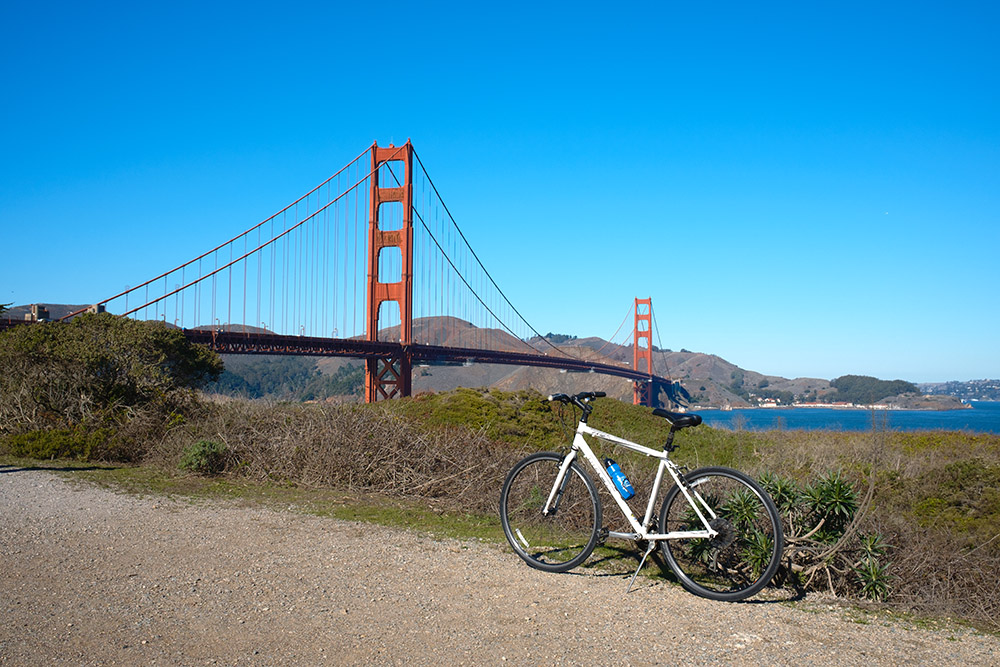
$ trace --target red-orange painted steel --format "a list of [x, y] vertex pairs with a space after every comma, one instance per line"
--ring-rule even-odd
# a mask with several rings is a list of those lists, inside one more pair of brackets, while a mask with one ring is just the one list
[[[372, 145], [372, 171], [370, 179], [368, 261], [366, 303], [366, 341], [377, 342], [379, 327], [379, 315], [382, 303], [397, 302], [401, 320], [400, 333], [399, 354], [390, 358], [367, 358], [366, 363], [366, 402], [411, 395], [412, 355], [407, 351], [412, 343], [413, 265], [413, 209], [412, 205], [413, 153], [411, 142], [407, 141], [402, 147]], [[379, 275], [379, 257], [382, 250], [388, 248], [399, 248], [402, 264], [400, 281], [391, 283], [382, 282]], [[396, 201], [402, 204], [403, 213], [402, 228], [398, 230], [383, 230], [381, 223], [381, 204]], [[380, 166], [397, 161], [403, 164], [403, 184], [390, 183], [383, 187], [379, 182]]]
[[635, 302], [634, 332], [633, 339], [633, 363], [632, 368], [637, 372], [644, 371], [640, 367], [640, 361], [645, 361], [644, 373], [649, 377], [648, 381], [634, 381], [634, 405], [653, 406], [652, 386], [653, 375], [652, 366], [651, 319], [651, 298], [641, 299], [636, 297]]

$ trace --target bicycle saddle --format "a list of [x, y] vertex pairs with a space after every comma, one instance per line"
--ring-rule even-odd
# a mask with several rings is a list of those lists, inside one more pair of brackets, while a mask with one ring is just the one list
[[699, 414], [671, 412], [660, 408], [655, 408], [652, 413], [667, 420], [673, 428], [679, 429], [683, 428], [696, 426], [702, 423], [702, 418]]

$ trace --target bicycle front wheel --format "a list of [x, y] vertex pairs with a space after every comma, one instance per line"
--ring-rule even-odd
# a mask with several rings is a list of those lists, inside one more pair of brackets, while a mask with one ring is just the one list
[[515, 465], [508, 475], [502, 489], [500, 504], [500, 515], [503, 528], [508, 541], [519, 556], [531, 567], [549, 572], [563, 572], [582, 564], [590, 555], [596, 546], [601, 522], [601, 509], [595, 485], [588, 475], [574, 461], [565, 475], [556, 500], [545, 515], [543, 510], [553, 490], [564, 456], [553, 452], [543, 452], [530, 455]]
[[[687, 488], [702, 514], [718, 534], [712, 538], [688, 538], [665, 540], [660, 543], [662, 553], [684, 588], [694, 594], [714, 600], [735, 601], [752, 596], [768, 584], [778, 569], [783, 548], [783, 533], [779, 514], [771, 498], [757, 483], [741, 472], [721, 467], [711, 467], [696, 470], [685, 476]], [[704, 526], [680, 488], [676, 484], [668, 493], [662, 506], [659, 520], [661, 532], [702, 530]]]

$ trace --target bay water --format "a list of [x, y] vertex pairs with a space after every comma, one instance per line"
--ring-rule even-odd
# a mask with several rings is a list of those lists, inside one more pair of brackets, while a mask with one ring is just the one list
[[690, 411], [702, 416], [705, 424], [715, 428], [723, 428], [731, 430], [819, 430], [860, 431], [875, 428], [903, 431], [942, 430], [1000, 434], [1000, 402], [988, 401], [971, 401], [971, 409], [939, 411], [925, 410], [877, 410], [826, 408], [771, 408], [720, 410], [700, 410], [693, 407]]

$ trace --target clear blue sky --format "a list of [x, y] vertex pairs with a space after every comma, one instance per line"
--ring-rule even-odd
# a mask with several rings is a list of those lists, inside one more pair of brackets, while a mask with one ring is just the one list
[[775, 375], [831, 378], [850, 373], [922, 381], [1000, 377], [1000, 12], [993, 2], [696, 3], [369, 3], [7, 2], [0, 8], [0, 226], [3, 232], [0, 302], [88, 303], [110, 296], [233, 236], [292, 201], [372, 144], [411, 140], [467, 237], [514, 304], [538, 330], [609, 337], [636, 296], [651, 296], [663, 347], [715, 353], [747, 369]]

